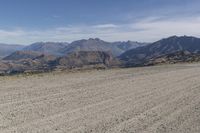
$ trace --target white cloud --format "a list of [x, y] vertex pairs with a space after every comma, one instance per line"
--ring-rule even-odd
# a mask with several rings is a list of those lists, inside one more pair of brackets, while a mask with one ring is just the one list
[[200, 29], [200, 17], [191, 17], [176, 19], [159, 19], [159, 17], [149, 17], [133, 23], [123, 24], [110, 24], [88, 25], [84, 25], [72, 26], [60, 27], [52, 29], [44, 30], [27, 30], [20, 28], [15, 29], [11, 30], [0, 29], [0, 38], [1, 42], [8, 43], [17, 43], [28, 44], [39, 41], [71, 41], [80, 39], [85, 38], [97, 37], [108, 41], [131, 40], [142, 41], [146, 41], [148, 42], [155, 41], [164, 37], [175, 35], [190, 35], [200, 37], [200, 31], [197, 29]]
[[198, 30], [200, 27], [200, 21], [198, 17], [194, 17], [190, 18], [186, 18], [175, 20], [167, 20], [149, 21], [141, 21], [137, 23], [133, 24], [132, 23], [132, 28], [137, 28], [142, 30], [137, 32], [140, 35], [144, 35], [145, 40], [153, 40], [161, 38], [168, 36], [175, 35], [190, 35], [200, 37], [200, 31]]
[[117, 28], [118, 26], [119, 25], [111, 24], [102, 24], [100, 25], [96, 25], [92, 27], [94, 28]]

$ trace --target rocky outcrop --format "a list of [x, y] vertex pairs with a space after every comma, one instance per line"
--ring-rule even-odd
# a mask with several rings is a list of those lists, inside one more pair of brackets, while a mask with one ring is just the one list
[[143, 64], [148, 66], [151, 65], [166, 64], [184, 63], [187, 63], [200, 62], [200, 53], [191, 53], [187, 51], [179, 51], [174, 53], [168, 54], [154, 58], [152, 58]]

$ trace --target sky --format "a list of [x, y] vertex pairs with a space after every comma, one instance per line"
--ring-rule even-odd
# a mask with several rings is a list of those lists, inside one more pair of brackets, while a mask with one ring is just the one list
[[200, 0], [0, 0], [0, 43], [17, 44], [23, 44], [27, 45], [36, 42], [46, 41], [63, 42], [71, 42], [75, 40], [91, 38], [99, 38], [108, 41], [126, 41], [128, 40], [144, 42], [152, 42], [173, 35], [184, 35], [200, 37]]

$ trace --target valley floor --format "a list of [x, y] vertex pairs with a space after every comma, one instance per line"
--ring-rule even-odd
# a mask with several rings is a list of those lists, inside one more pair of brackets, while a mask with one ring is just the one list
[[200, 133], [200, 64], [180, 64], [178, 65], [171, 65], [150, 67], [125, 69], [99, 70], [71, 73], [63, 73], [57, 72], [27, 76], [20, 75], [16, 76], [0, 77], [0, 133], [59, 133], [82, 132], [87, 133], [91, 132], [98, 133], [116, 133], [120, 132], [125, 133]]

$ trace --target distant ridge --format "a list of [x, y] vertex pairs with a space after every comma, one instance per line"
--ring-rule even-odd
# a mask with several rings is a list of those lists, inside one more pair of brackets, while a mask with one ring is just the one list
[[129, 50], [118, 57], [123, 61], [126, 62], [126, 65], [134, 66], [141, 65], [147, 60], [151, 59], [152, 58], [159, 57], [159, 56], [168, 54], [180, 51], [187, 51], [191, 53], [198, 53], [200, 50], [200, 39], [195, 37], [185, 36], [179, 36], [181, 37], [175, 36], [171, 36], [173, 37], [166, 38], [153, 43], [145, 46]]
[[16, 51], [21, 50], [26, 46], [14, 44], [8, 44], [0, 43], [0, 58], [2, 58]]

